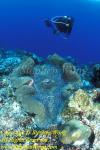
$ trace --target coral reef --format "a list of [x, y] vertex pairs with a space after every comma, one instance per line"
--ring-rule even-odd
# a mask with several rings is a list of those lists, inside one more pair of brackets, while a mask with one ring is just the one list
[[9, 78], [12, 83], [14, 89], [15, 87], [16, 89], [24, 85], [26, 85], [33, 84], [34, 86], [34, 82], [32, 78], [28, 76], [22, 77], [10, 76]]
[[20, 58], [16, 57], [12, 57], [14, 58], [10, 57], [8, 58], [4, 58], [0, 59], [0, 75], [4, 75], [9, 74], [13, 71], [14, 68], [18, 66], [19, 63], [20, 65], [20, 60], [21, 62]]
[[79, 89], [79, 90], [75, 92], [73, 96], [70, 97], [70, 101], [68, 105], [68, 106], [76, 109], [78, 113], [79, 112], [82, 112], [83, 114], [84, 116], [84, 113], [87, 117], [92, 113], [93, 107], [93, 103], [91, 99], [91, 98], [88, 93], [81, 89]]
[[68, 98], [71, 94], [72, 93], [77, 90], [78, 86], [77, 88], [76, 82], [75, 84], [69, 84], [71, 83], [67, 84], [62, 88], [61, 94], [62, 98], [66, 100], [67, 98], [68, 100]]
[[75, 82], [80, 80], [80, 76], [78, 74], [76, 69], [74, 65], [70, 63], [64, 63], [63, 66], [63, 76], [66, 81], [71, 82]]
[[47, 59], [52, 63], [56, 65], [58, 65], [62, 66], [66, 61], [66, 60], [57, 54], [56, 53], [52, 55], [49, 55]]
[[67, 119], [65, 120], [72, 118], [76, 118], [77, 120], [77, 118], [81, 120], [82, 120], [82, 117], [88, 118], [88, 117], [92, 118], [93, 116], [93, 110], [94, 112], [96, 108], [93, 101], [94, 95], [91, 95], [85, 91], [81, 89], [80, 89], [75, 92], [74, 93], [74, 94], [69, 97], [69, 102], [67, 102], [67, 103], [64, 107], [62, 114], [63, 117]]
[[[29, 146], [33, 144], [39, 146], [57, 146], [56, 150], [65, 150], [72, 149], [87, 150], [85, 149], [94, 150], [100, 150], [100, 91], [99, 87], [100, 73], [100, 66], [98, 63], [92, 67], [88, 65], [82, 66], [78, 65], [71, 57], [64, 58], [56, 54], [48, 56], [48, 58], [44, 59], [35, 55], [34, 53], [29, 53], [21, 50], [7, 50], [1, 49], [0, 52], [0, 110], [0, 131], [4, 131], [0, 135], [0, 140], [4, 136], [5, 138], [4, 132], [9, 130], [18, 131], [22, 130], [23, 131], [29, 130], [31, 134], [27, 135], [23, 134], [21, 137], [23, 140], [28, 137], [32, 140], [33, 139], [47, 139], [46, 143], [38, 141], [33, 142], [29, 141], [23, 141], [15, 143], [14, 144], [14, 139], [18, 139], [16, 135], [9, 135], [9, 138], [13, 140], [12, 142], [3, 142], [3, 145], [20, 145], [20, 144]], [[50, 135], [37, 135], [37, 131], [35, 135], [31, 135], [33, 130], [39, 131], [50, 131]], [[53, 131], [58, 130], [60, 134], [56, 135], [53, 135]], [[0, 146], [2, 146], [2, 142], [0, 142]]]
[[29, 76], [33, 75], [33, 70], [34, 64], [35, 64], [33, 59], [30, 57], [26, 58], [28, 57], [24, 58], [23, 62], [18, 66], [19, 67], [15, 69], [13, 73], [13, 75], [22, 76]]
[[91, 80], [94, 85], [96, 88], [100, 88], [100, 64], [97, 64], [93, 66], [93, 75]]
[[27, 112], [31, 115], [32, 114], [34, 114], [35, 118], [34, 118], [37, 125], [37, 126], [42, 128], [46, 126], [44, 122], [46, 121], [46, 114], [45, 109], [42, 103], [41, 103], [37, 100], [33, 99], [34, 92], [35, 92], [33, 87], [28, 85], [25, 85], [17, 89], [15, 93], [16, 97], [16, 100], [19, 102], [21, 102], [22, 106], [26, 112]]
[[65, 144], [69, 144], [73, 143], [73, 145], [78, 146], [82, 145], [83, 144], [87, 141], [88, 141], [89, 136], [90, 138], [91, 133], [91, 129], [87, 126], [82, 124], [80, 121], [76, 120], [72, 120], [68, 121], [66, 125], [62, 131], [63, 133], [61, 139], [62, 143]]
[[53, 80], [48, 79], [44, 79], [41, 83], [41, 86], [45, 89], [50, 89], [55, 86], [55, 81]]
[[[81, 89], [80, 89], [76, 91], [69, 97], [69, 101], [65, 103], [62, 113], [62, 118], [63, 118], [65, 122], [64, 124], [66, 125], [69, 121], [74, 119], [76, 122], [79, 121], [84, 125], [85, 125], [90, 128], [91, 132], [92, 132], [90, 136], [89, 138], [88, 136], [88, 142], [84, 139], [85, 141], [83, 142], [88, 143], [84, 146], [83, 145], [85, 144], [82, 144], [82, 147], [86, 147], [95, 149], [95, 147], [98, 147], [98, 143], [94, 144], [96, 140], [97, 141], [98, 141], [97, 139], [99, 138], [99, 134], [96, 128], [99, 127], [99, 119], [100, 115], [98, 115], [98, 119], [96, 121], [95, 119], [95, 115], [100, 112], [100, 110], [97, 104], [96, 106], [94, 103], [95, 97], [96, 99], [98, 94], [98, 90], [92, 91], [91, 92], [85, 91]], [[67, 140], [66, 139], [68, 135], [65, 134], [63, 138], [63, 140]], [[71, 138], [70, 141], [72, 140]], [[76, 139], [75, 142], [77, 141]], [[81, 147], [81, 142], [80, 145]], [[76, 138], [77, 140], [77, 137]]]

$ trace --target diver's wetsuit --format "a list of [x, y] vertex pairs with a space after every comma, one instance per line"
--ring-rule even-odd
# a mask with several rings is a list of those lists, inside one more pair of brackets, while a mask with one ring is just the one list
[[61, 32], [70, 34], [72, 29], [73, 23], [73, 19], [71, 17], [63, 16], [65, 17], [61, 16], [63, 17], [56, 17], [51, 20], [55, 25], [58, 31]]
[[72, 30], [73, 25], [74, 21], [72, 17], [66, 16], [55, 16], [57, 17], [53, 17], [50, 21], [49, 19], [45, 20], [45, 25], [48, 27], [52, 28], [54, 34], [59, 35], [61, 34], [64, 39], [67, 39], [69, 36]]

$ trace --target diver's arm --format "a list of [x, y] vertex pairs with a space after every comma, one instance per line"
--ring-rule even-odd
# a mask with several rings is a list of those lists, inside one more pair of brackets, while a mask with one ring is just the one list
[[47, 19], [45, 20], [44, 21], [45, 25], [50, 28], [52, 28], [53, 32], [53, 34], [59, 34], [59, 32], [56, 28], [51, 20]]
[[60, 22], [58, 21], [63, 19], [63, 18], [67, 19], [69, 17], [67, 16], [56, 16], [51, 19], [51, 20], [53, 23], [58, 22]]
[[66, 24], [67, 27], [69, 27], [69, 24]]
[[45, 19], [47, 20], [44, 20], [45, 25], [48, 27], [52, 27], [52, 23], [49, 19]]

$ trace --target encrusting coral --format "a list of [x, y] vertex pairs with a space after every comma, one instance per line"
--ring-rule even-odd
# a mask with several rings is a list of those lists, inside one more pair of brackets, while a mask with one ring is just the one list
[[47, 59], [53, 64], [62, 66], [65, 62], [66, 62], [64, 58], [62, 58], [62, 57], [55, 53], [56, 54], [50, 55], [49, 55]]
[[55, 86], [55, 81], [53, 80], [48, 79], [44, 79], [41, 83], [42, 88], [46, 89], [50, 89]]
[[16, 88], [17, 89], [22, 86], [25, 85], [33, 84], [34, 85], [33, 81], [34, 82], [33, 80], [34, 79], [28, 76], [23, 77], [19, 77], [13, 76], [14, 77], [9, 77], [10, 81], [12, 82], [13, 88]]
[[91, 134], [91, 130], [88, 126], [81, 124], [83, 123], [78, 120], [73, 120], [75, 119], [68, 121], [62, 131], [63, 135], [62, 133], [61, 140], [63, 144], [69, 144], [73, 143], [73, 145], [77, 145], [75, 146], [81, 145], [87, 141], [88, 141], [88, 137], [89, 138]]
[[33, 59], [30, 57], [26, 57], [20, 65], [13, 71], [12, 75], [21, 76], [29, 76], [33, 75], [33, 68], [35, 64], [34, 59]]
[[[1, 122], [0, 126], [0, 130], [24, 130], [28, 129], [32, 131], [35, 129], [38, 130], [53, 130], [59, 130], [60, 135], [55, 136], [51, 135], [35, 135], [33, 136], [30, 132], [29, 138], [36, 138], [42, 139], [47, 138], [49, 142], [47, 143], [42, 143], [38, 142], [34, 143], [28, 142], [23, 141], [22, 146], [25, 144], [32, 145], [43, 145], [48, 146], [56, 144], [58, 150], [63, 146], [63, 150], [72, 149], [79, 149], [84, 150], [88, 149], [95, 150], [99, 150], [100, 144], [100, 103], [99, 105], [100, 99], [99, 78], [100, 68], [99, 64], [94, 66], [94, 70], [92, 78], [95, 82], [90, 82], [92, 70], [88, 65], [86, 70], [80, 66], [76, 65], [73, 61], [63, 58], [56, 54], [49, 56], [46, 60], [38, 58], [36, 55], [32, 54], [27, 55], [27, 53], [25, 54], [14, 52], [14, 54], [11, 52], [6, 55], [1, 59], [0, 88], [0, 118]], [[9, 145], [14, 144], [10, 142], [9, 143], [4, 142], [4, 146]], [[4, 69], [8, 70], [8, 73], [6, 75]], [[4, 63], [6, 67], [3, 68]], [[0, 135], [1, 139], [3, 135]], [[21, 143], [17, 143], [18, 145]]]
[[94, 85], [96, 88], [100, 88], [100, 64], [95, 64], [93, 67], [93, 75], [91, 80]]
[[93, 101], [91, 100], [91, 96], [85, 91], [81, 89], [80, 89], [78, 90], [74, 93], [74, 94], [69, 97], [69, 101], [68, 106], [67, 108], [66, 105], [62, 113], [62, 116], [67, 119], [71, 117], [72, 117], [81, 116], [79, 117], [83, 116], [87, 117], [92, 114], [92, 112], [94, 108]]
[[45, 121], [46, 123], [46, 114], [45, 109], [43, 104], [37, 100], [33, 98], [34, 94], [35, 94], [36, 90], [33, 77], [32, 78], [34, 66], [35, 65], [34, 60], [30, 57], [25, 57], [21, 64], [9, 75], [9, 78], [12, 83], [12, 85], [15, 90], [15, 97], [17, 102], [22, 104], [20, 105], [25, 109], [23, 110], [29, 114], [29, 115], [33, 115], [35, 122], [38, 127], [42, 128], [46, 126]]
[[64, 80], [68, 81], [69, 82], [76, 82], [80, 80], [80, 78], [79, 74], [78, 74], [76, 69], [75, 66], [71, 63], [64, 63], [63, 66], [63, 76]]
[[[82, 89], [78, 89], [77, 91], [72, 94], [69, 98], [69, 102], [66, 102], [66, 106], [65, 104], [63, 111], [62, 109], [62, 117], [64, 121], [64, 124], [65, 128], [63, 128], [63, 130], [65, 133], [62, 137], [61, 139], [64, 144], [67, 143], [67, 144], [74, 143], [72, 144], [77, 146], [81, 145], [85, 146], [84, 145], [88, 139], [88, 147], [93, 147], [93, 144], [95, 140], [95, 134], [98, 135], [97, 130], [94, 129], [97, 128], [95, 123], [94, 122], [94, 118], [98, 111], [99, 111], [97, 107], [94, 104], [93, 100], [95, 96], [95, 94], [93, 93], [89, 93], [86, 91]], [[69, 128], [68, 125], [71, 122], [72, 125], [73, 123], [73, 128], [75, 128], [75, 130], [72, 129], [70, 124]], [[82, 128], [78, 129], [79, 125]], [[98, 137], [97, 135], [96, 139]], [[95, 124], [95, 128], [94, 126]]]
[[63, 87], [61, 91], [61, 95], [64, 100], [68, 99], [68, 98], [71, 94], [72, 93], [76, 91], [77, 89], [77, 88], [74, 84], [68, 83], [70, 84], [67, 84]]
[[30, 115], [33, 114], [34, 114], [35, 118], [34, 119], [37, 126], [41, 128], [45, 127], [46, 123], [45, 125], [46, 121], [46, 114], [45, 109], [43, 104], [37, 100], [34, 99], [33, 96], [35, 92], [34, 89], [34, 87], [27, 85], [25, 85], [17, 89], [15, 93], [16, 97], [16, 100], [19, 102], [21, 102], [22, 106], [26, 112], [30, 114]]

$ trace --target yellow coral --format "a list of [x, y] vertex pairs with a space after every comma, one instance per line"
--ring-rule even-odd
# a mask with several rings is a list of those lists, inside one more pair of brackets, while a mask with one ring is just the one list
[[72, 108], [66, 108], [66, 107], [63, 109], [62, 116], [63, 119], [69, 121], [67, 120], [74, 119], [78, 119], [79, 118], [78, 115], [77, 110], [75, 108], [71, 107]]
[[77, 142], [78, 143], [83, 142], [87, 140], [88, 140], [89, 136], [90, 138], [91, 133], [91, 129], [87, 126], [83, 124], [78, 120], [73, 119], [73, 120], [68, 121], [64, 127], [62, 131], [63, 134], [61, 135], [60, 139], [63, 144], [69, 144], [73, 143], [73, 144]]
[[71, 107], [72, 109], [72, 107], [77, 110], [77, 112], [81, 111], [82, 112], [86, 114], [84, 115], [89, 115], [91, 112], [93, 108], [93, 103], [89, 94], [83, 90], [81, 89], [80, 89], [76, 91], [75, 94], [70, 97], [70, 101], [68, 105], [70, 109]]
[[66, 105], [65, 105], [63, 110], [62, 111], [62, 118], [66, 121], [70, 120], [71, 119], [78, 119], [76, 120], [82, 119], [82, 116], [87, 118], [88, 117], [92, 115], [93, 115], [93, 111], [95, 111], [95, 107], [93, 103], [93, 101], [91, 95], [90, 95], [85, 91], [81, 89], [80, 89], [78, 90], [77, 90], [74, 94], [69, 97], [69, 102], [66, 107]]

